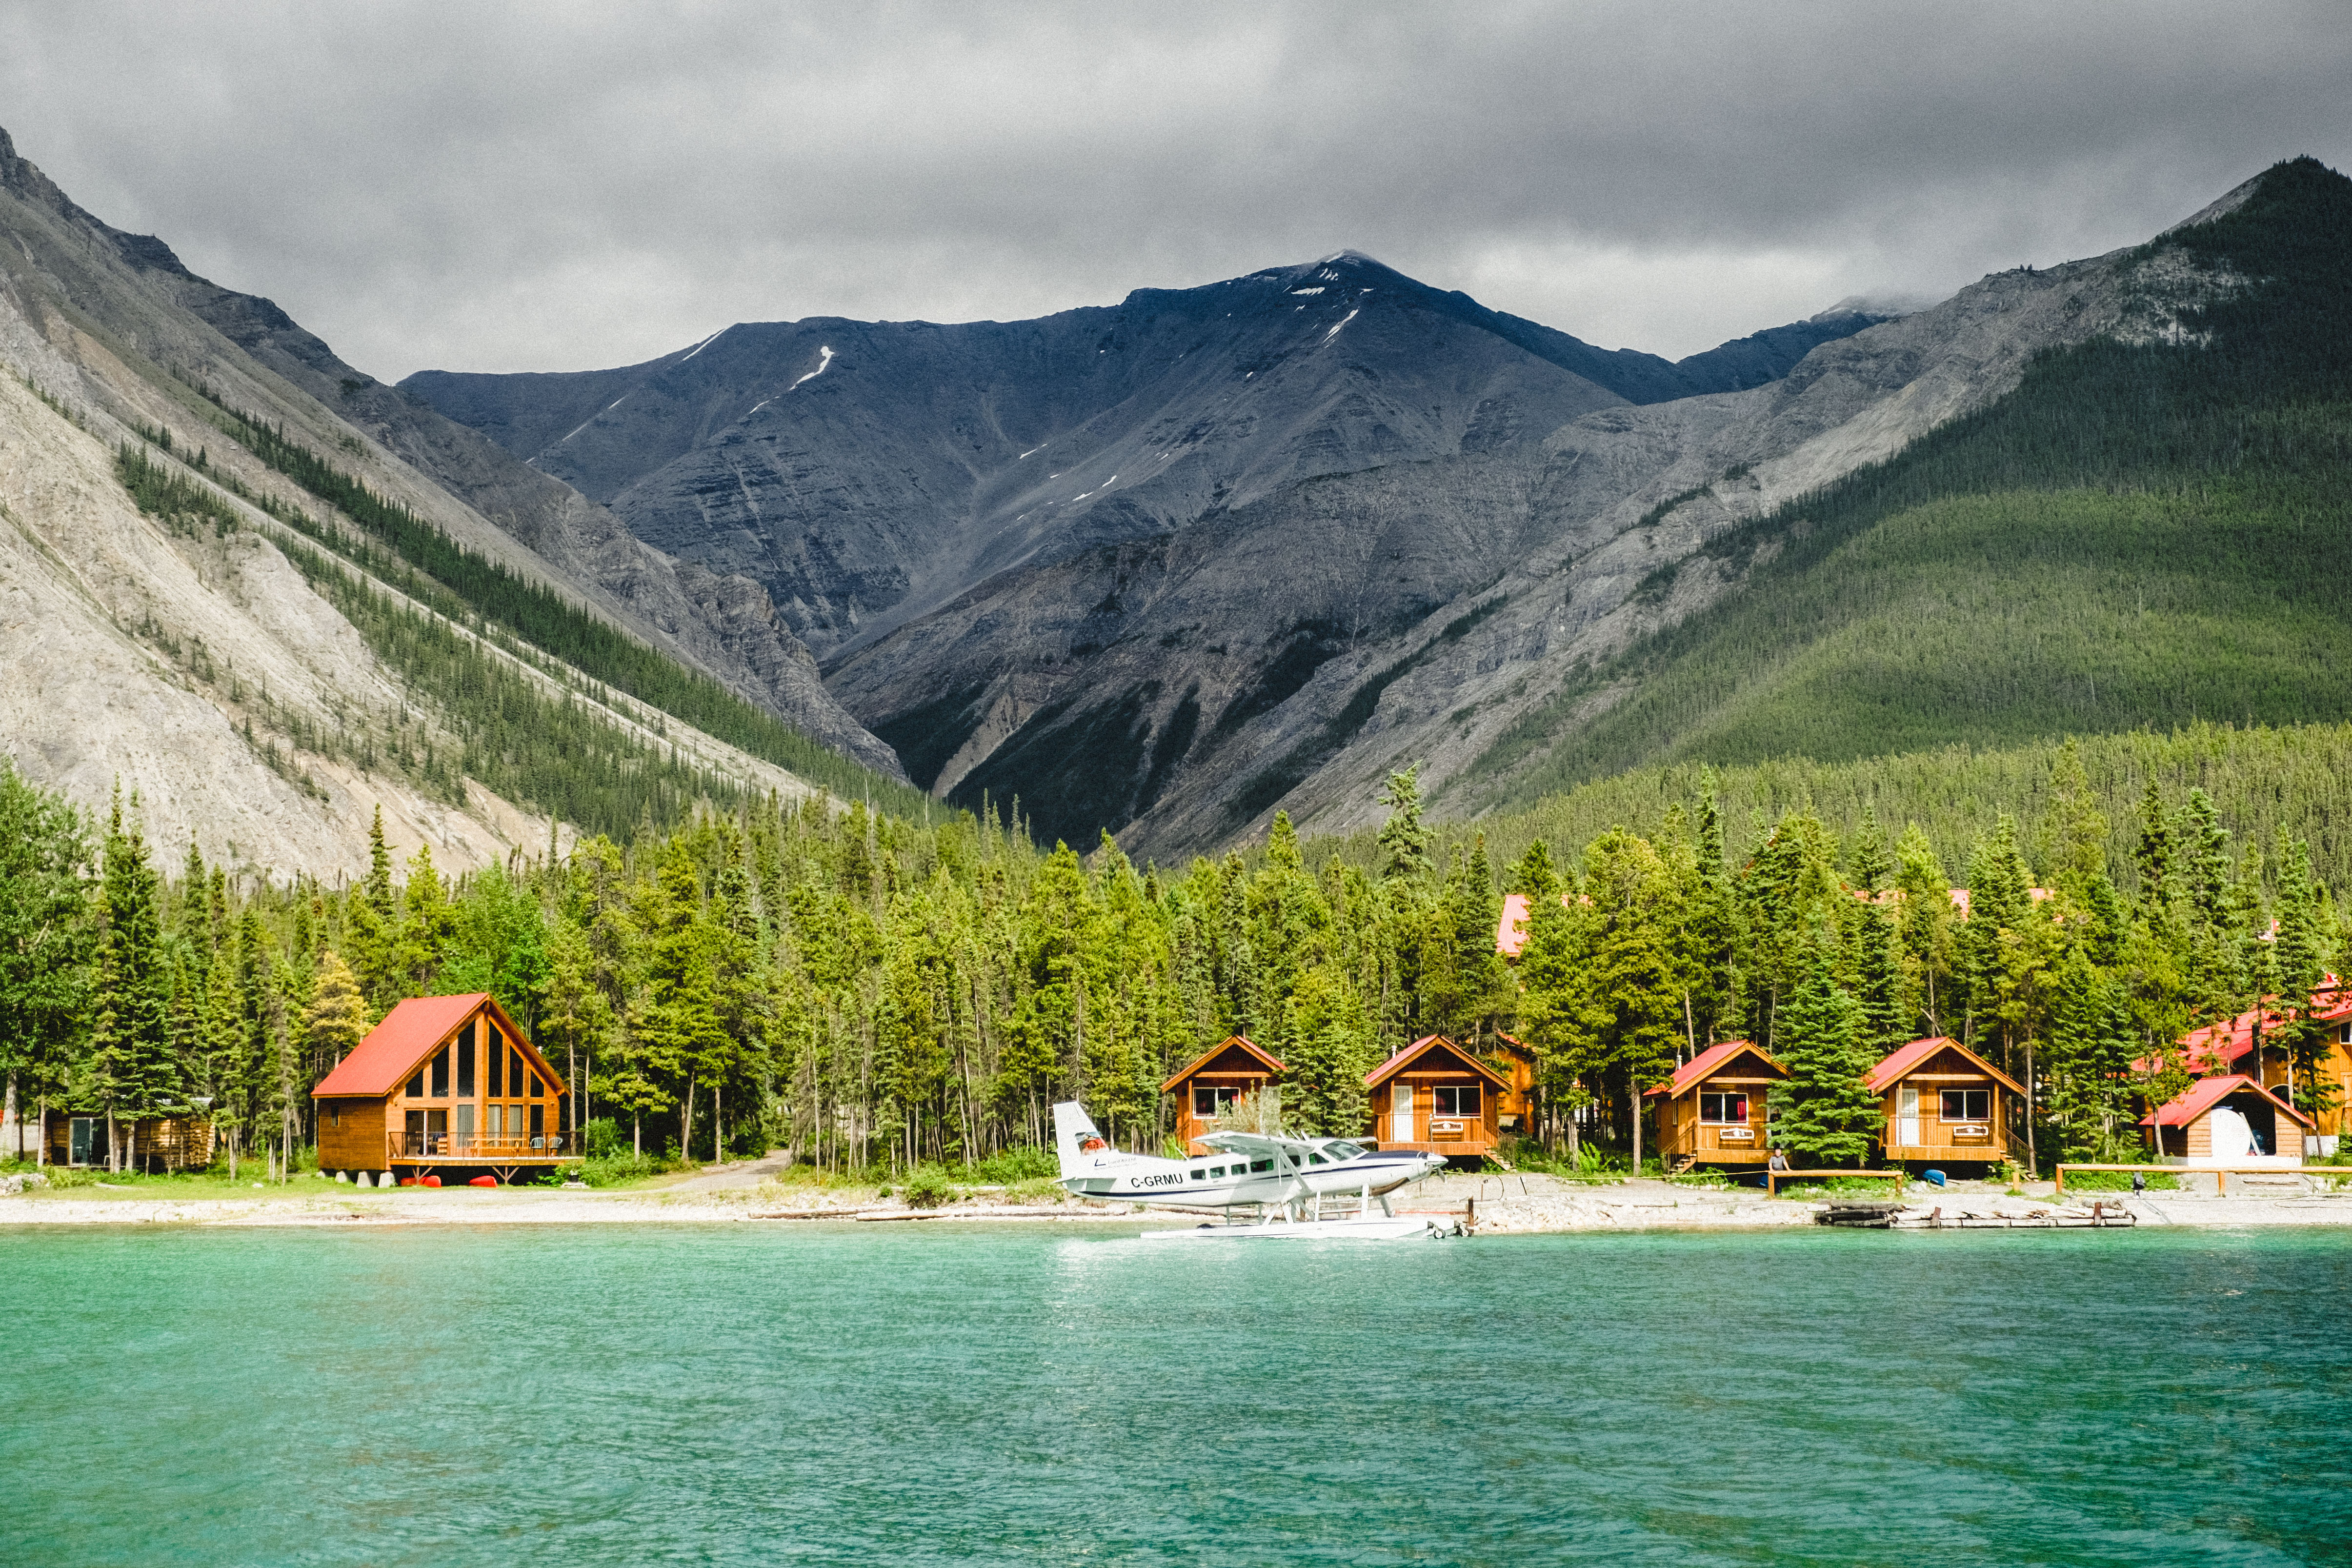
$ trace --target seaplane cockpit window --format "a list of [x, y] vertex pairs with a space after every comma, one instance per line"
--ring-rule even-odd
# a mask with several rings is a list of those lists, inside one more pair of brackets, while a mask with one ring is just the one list
[[1308, 1163], [1314, 1165], [1322, 1165], [1328, 1163], [1320, 1155], [1310, 1152], [1307, 1156]]
[[1247, 1168], [1253, 1173], [1271, 1172], [1274, 1161], [1270, 1158], [1252, 1162]]
[[1333, 1163], [1342, 1163], [1355, 1158], [1362, 1153], [1361, 1148], [1349, 1142], [1339, 1141], [1326, 1145], [1326, 1152]]

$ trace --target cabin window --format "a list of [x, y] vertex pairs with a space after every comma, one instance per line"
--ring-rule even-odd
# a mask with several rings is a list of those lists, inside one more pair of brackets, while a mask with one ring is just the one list
[[543, 1147], [545, 1107], [540, 1104], [532, 1104], [530, 1109], [530, 1137], [533, 1148]]
[[1320, 1155], [1310, 1152], [1307, 1156], [1307, 1163], [1312, 1165], [1322, 1165], [1327, 1163]]
[[478, 1023], [468, 1026], [459, 1037], [455, 1047], [457, 1055], [457, 1090], [459, 1098], [471, 1098], [476, 1091], [478, 1027]]
[[523, 1059], [519, 1050], [509, 1047], [507, 1054], [506, 1094], [515, 1098], [522, 1098], [524, 1094], [524, 1073]]
[[1990, 1089], [1945, 1089], [1941, 1091], [1941, 1120], [1948, 1122], [1989, 1121], [1990, 1114]]
[[433, 1057], [430, 1067], [431, 1088], [429, 1099], [447, 1099], [449, 1094], [450, 1063], [450, 1047], [445, 1047]]
[[1273, 1161], [1269, 1158], [1250, 1163], [1248, 1169], [1253, 1173], [1262, 1173], [1270, 1172], [1273, 1167]]
[[1190, 1173], [1192, 1181], [1205, 1181], [1207, 1172], [1203, 1169], [1195, 1167]]
[[1481, 1107], [1481, 1086], [1474, 1083], [1466, 1085], [1439, 1085], [1434, 1088], [1434, 1115], [1448, 1117], [1471, 1117], [1479, 1115]]
[[1192, 1089], [1193, 1113], [1197, 1118], [1211, 1119], [1220, 1115], [1242, 1092], [1235, 1087], [1195, 1084]]
[[1224, 1177], [1226, 1173], [1226, 1167], [1219, 1166], [1209, 1169], [1208, 1176], [1213, 1179]]
[[1703, 1092], [1699, 1095], [1700, 1119], [1702, 1122], [1745, 1124], [1748, 1120], [1748, 1095], [1743, 1091], [1716, 1093]]
[[425, 1091], [425, 1069], [421, 1064], [415, 1073], [410, 1079], [405, 1091], [408, 1098], [415, 1099], [424, 1099]]
[[331, 1128], [339, 1129], [341, 1121], [340, 1109], [331, 1109], [329, 1114], [329, 1121]]

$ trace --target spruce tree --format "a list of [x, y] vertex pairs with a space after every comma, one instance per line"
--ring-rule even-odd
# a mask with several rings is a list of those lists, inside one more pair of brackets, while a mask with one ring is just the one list
[[1775, 1130], [1798, 1166], [1862, 1165], [1883, 1131], [1883, 1102], [1864, 1086], [1864, 1076], [1871, 1064], [1861, 1043], [1863, 1011], [1853, 998], [1832, 984], [1826, 965], [1815, 955], [1806, 965], [1795, 990], [1783, 1003], [1774, 1053], [1790, 1073]]
[[181, 1087], [171, 1058], [170, 977], [158, 913], [159, 883], [137, 823], [125, 825], [119, 786], [110, 814], [104, 846], [100, 946], [88, 1093], [93, 1108], [104, 1110], [108, 1126], [110, 1170], [122, 1170], [130, 1156], [137, 1120], [156, 1114], [175, 1099]]
[[1389, 775], [1378, 800], [1391, 809], [1377, 840], [1382, 858], [1382, 878], [1410, 880], [1427, 877], [1433, 868], [1429, 851], [1429, 832], [1422, 822], [1423, 805], [1416, 764]]

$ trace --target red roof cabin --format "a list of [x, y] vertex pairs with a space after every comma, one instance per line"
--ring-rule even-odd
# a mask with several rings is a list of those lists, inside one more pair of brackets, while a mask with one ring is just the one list
[[[2200, 1076], [2239, 1074], [2255, 1080], [2284, 1100], [2312, 1087], [2297, 1079], [2297, 1070], [2289, 1062], [2286, 1047], [2288, 1019], [2273, 1006], [2268, 1005], [2187, 1032], [2180, 1037], [2179, 1057], [2183, 1068]], [[2352, 992], [2336, 985], [2332, 983], [2314, 995], [2310, 1017], [2325, 1030], [2323, 1051], [2309, 1071], [2326, 1086], [2330, 1108], [2327, 1125], [2315, 1130], [2324, 1141], [2319, 1152], [2334, 1153], [2336, 1139], [2352, 1120]]]
[[1238, 1034], [1219, 1043], [1166, 1080], [1160, 1089], [1176, 1099], [1176, 1132], [1192, 1156], [1202, 1156], [1211, 1152], [1198, 1141], [1211, 1130], [1217, 1116], [1234, 1100], [1256, 1093], [1284, 1072], [1284, 1064]]
[[1475, 1161], [1495, 1152], [1500, 1144], [1505, 1104], [1513, 1093], [1513, 1081], [1444, 1037], [1432, 1035], [1415, 1041], [1365, 1075], [1371, 1121], [1370, 1135], [1381, 1150], [1412, 1150]]
[[1655, 1102], [1654, 1146], [1666, 1170], [1684, 1170], [1699, 1164], [1759, 1168], [1769, 1161], [1767, 1094], [1770, 1086], [1789, 1079], [1787, 1069], [1748, 1040], [1733, 1040], [1711, 1046], [1677, 1069], [1668, 1082], [1649, 1089], [1644, 1098]]
[[523, 1170], [551, 1166], [570, 1157], [562, 1079], [488, 994], [471, 994], [404, 1000], [315, 1088], [320, 1170], [406, 1178], [484, 1173], [509, 1182]]
[[2312, 1129], [2312, 1120], [2244, 1074], [2229, 1074], [2201, 1079], [2143, 1119], [2141, 1125], [2148, 1130], [2159, 1162], [2193, 1167], [2301, 1165], [2303, 1137]]
[[1920, 1163], [1991, 1166], [2011, 1159], [2009, 1131], [2011, 1096], [2022, 1104], [2023, 1086], [1950, 1037], [1934, 1037], [1912, 1041], [1884, 1057], [1865, 1076], [1866, 1088], [1882, 1098], [1884, 1110], [1883, 1158], [1889, 1165]]

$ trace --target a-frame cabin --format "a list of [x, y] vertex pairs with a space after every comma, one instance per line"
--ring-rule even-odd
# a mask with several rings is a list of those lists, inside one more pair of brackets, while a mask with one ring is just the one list
[[473, 994], [404, 1000], [315, 1088], [320, 1170], [412, 1179], [430, 1173], [447, 1178], [480, 1172], [508, 1182], [525, 1170], [548, 1167], [572, 1157], [562, 1079], [489, 994]]

